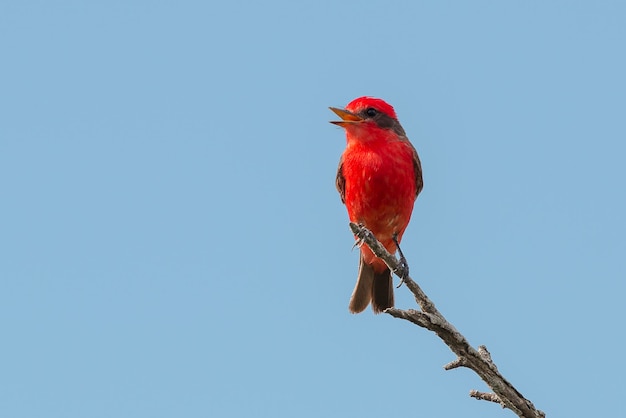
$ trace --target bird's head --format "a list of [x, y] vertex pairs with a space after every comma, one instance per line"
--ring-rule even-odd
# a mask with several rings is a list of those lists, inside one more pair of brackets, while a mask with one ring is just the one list
[[384, 130], [392, 130], [397, 134], [401, 136], [406, 136], [404, 131], [397, 119], [397, 117], [393, 107], [381, 99], [366, 96], [355, 99], [351, 102], [343, 109], [331, 107], [329, 108], [342, 119], [338, 121], [329, 122], [342, 127], [348, 131], [355, 133], [364, 129], [369, 131]]

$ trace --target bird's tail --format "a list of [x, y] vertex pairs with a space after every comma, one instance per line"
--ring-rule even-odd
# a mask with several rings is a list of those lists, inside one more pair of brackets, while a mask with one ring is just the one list
[[394, 299], [392, 277], [390, 270], [386, 269], [380, 273], [376, 272], [371, 265], [365, 263], [361, 254], [360, 259], [359, 271], [356, 284], [349, 303], [349, 309], [351, 313], [361, 313], [368, 305], [371, 301], [374, 313], [381, 313], [387, 308], [394, 307]]

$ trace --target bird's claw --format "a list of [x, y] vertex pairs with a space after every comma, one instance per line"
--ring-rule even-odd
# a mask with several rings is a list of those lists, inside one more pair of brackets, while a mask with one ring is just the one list
[[399, 245], [397, 238], [397, 234], [394, 234], [392, 238], [395, 244], [400, 256], [398, 266], [395, 272], [400, 278], [400, 282], [397, 288], [401, 287], [404, 282], [405, 278], [409, 277], [409, 266], [407, 261]]
[[365, 240], [365, 236], [367, 232], [363, 224], [359, 224], [360, 229], [358, 233], [355, 236], [355, 242], [352, 248], [352, 251], [353, 249], [358, 247], [359, 248], [364, 244]]
[[397, 286], [396, 288], [400, 288], [404, 282], [405, 278], [410, 276], [409, 275], [409, 267], [406, 261], [403, 256], [401, 256], [398, 267], [395, 272], [400, 278], [400, 282]]

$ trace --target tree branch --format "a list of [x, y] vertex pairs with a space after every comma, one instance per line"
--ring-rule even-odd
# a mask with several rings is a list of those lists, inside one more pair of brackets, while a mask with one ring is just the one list
[[500, 374], [486, 347], [482, 345], [475, 349], [471, 346], [467, 340], [452, 324], [448, 322], [422, 290], [419, 285], [406, 274], [402, 278], [402, 273], [406, 273], [394, 255], [390, 254], [368, 229], [360, 225], [350, 223], [351, 230], [360, 241], [368, 246], [376, 256], [384, 260], [390, 270], [398, 275], [413, 294], [417, 303], [421, 310], [389, 308], [384, 311], [396, 318], [400, 318], [432, 331], [444, 342], [458, 358], [444, 366], [445, 371], [461, 367], [472, 369], [494, 392], [486, 393], [472, 390], [469, 396], [479, 399], [498, 403], [511, 410], [520, 417], [527, 418], [545, 418], [545, 413], [535, 408], [531, 401], [527, 400], [517, 389]]

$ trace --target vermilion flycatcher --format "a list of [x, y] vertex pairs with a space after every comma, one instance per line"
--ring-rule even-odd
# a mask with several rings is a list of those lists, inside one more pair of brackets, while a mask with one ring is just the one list
[[[344, 128], [346, 132], [347, 146], [341, 157], [337, 173], [336, 184], [342, 201], [346, 206], [350, 221], [367, 227], [390, 253], [394, 254], [410, 219], [415, 201], [423, 186], [421, 164], [417, 153], [399, 122], [392, 106], [380, 99], [368, 97], [360, 97], [349, 103], [345, 109], [329, 108], [343, 120], [330, 122]], [[371, 301], [374, 313], [380, 313], [385, 309], [394, 306], [392, 275], [385, 263], [374, 255], [366, 244], [360, 247], [360, 263], [357, 281], [349, 303], [349, 310], [353, 313], [362, 312]]]

